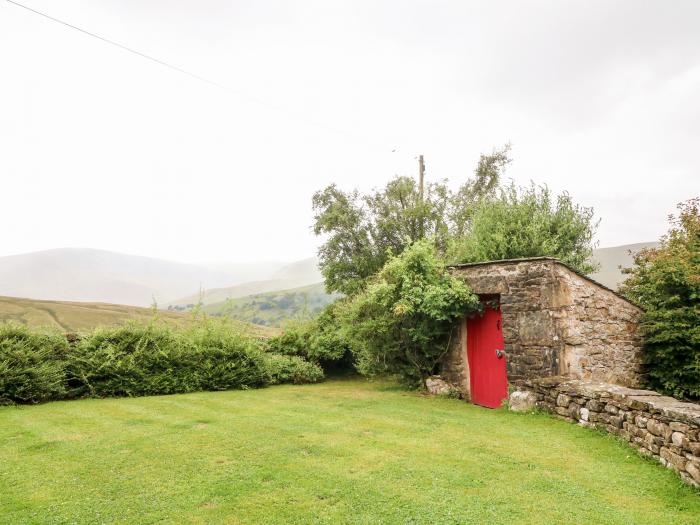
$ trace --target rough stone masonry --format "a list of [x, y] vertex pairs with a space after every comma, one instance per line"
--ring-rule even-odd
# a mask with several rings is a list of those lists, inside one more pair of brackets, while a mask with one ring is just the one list
[[700, 487], [700, 405], [680, 401], [649, 390], [640, 390], [594, 381], [576, 380], [560, 377], [553, 377], [526, 381], [520, 386], [519, 391], [511, 393], [511, 407], [521, 411], [526, 411], [535, 406], [552, 413], [563, 419], [588, 427], [604, 429], [628, 442], [641, 453], [655, 458], [664, 465], [677, 472], [686, 483]]
[[[466, 281], [474, 293], [497, 300], [500, 305], [507, 363], [507, 378], [510, 385], [517, 385], [524, 380], [563, 375], [574, 378], [596, 380], [628, 386], [639, 386], [641, 377], [641, 339], [636, 329], [641, 310], [619, 295], [600, 284], [577, 273], [556, 259], [541, 257], [460, 265], [451, 268], [452, 272]], [[465, 397], [469, 398], [469, 366], [466, 349], [466, 317], [456, 326], [452, 345], [442, 362], [441, 375], [461, 391]]]

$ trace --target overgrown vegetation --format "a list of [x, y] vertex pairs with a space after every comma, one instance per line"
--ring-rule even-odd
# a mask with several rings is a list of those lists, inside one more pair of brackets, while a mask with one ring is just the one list
[[315, 234], [328, 236], [319, 251], [320, 266], [328, 290], [351, 296], [362, 291], [388, 260], [419, 240], [429, 239], [441, 255], [453, 263], [535, 256], [554, 256], [586, 274], [595, 269], [587, 261], [594, 247], [593, 238], [597, 226], [592, 209], [576, 205], [567, 193], [554, 197], [547, 188], [533, 185], [527, 188], [518, 188], [513, 184], [502, 186], [502, 175], [509, 162], [509, 145], [488, 155], [482, 155], [473, 177], [465, 181], [457, 191], [452, 191], [446, 181], [430, 182], [422, 189], [411, 177], [396, 177], [384, 187], [363, 195], [357, 191], [345, 192], [332, 185], [316, 193], [312, 200], [315, 217]]
[[577, 205], [566, 192], [554, 197], [548, 188], [532, 185], [526, 188], [519, 188], [512, 183], [498, 189], [498, 196], [483, 200], [474, 207], [468, 234], [454, 239], [449, 257], [455, 262], [472, 262], [542, 256], [553, 256], [582, 273], [591, 273], [597, 269], [590, 259], [594, 245], [593, 236], [598, 223], [594, 219], [593, 209]]
[[298, 356], [278, 355], [269, 350], [267, 342], [236, 329], [232, 324], [209, 318], [201, 317], [187, 325], [175, 326], [157, 322], [143, 323], [134, 322], [117, 328], [102, 328], [72, 337], [70, 342], [59, 332], [38, 330], [15, 324], [0, 325], [0, 403], [34, 403], [61, 398], [135, 396], [181, 393], [206, 390], [245, 389], [286, 382], [302, 383], [320, 381], [324, 372], [318, 365]]
[[19, 403], [36, 403], [62, 397], [65, 393], [65, 358], [68, 353], [68, 342], [63, 335], [50, 329], [33, 331], [24, 326], [15, 324], [0, 324], [0, 404]]
[[[456, 191], [452, 191], [446, 181], [432, 182], [422, 188], [411, 177], [396, 177], [383, 188], [363, 195], [357, 191], [345, 192], [332, 185], [314, 194], [315, 233], [328, 236], [318, 252], [327, 290], [347, 295], [337, 310], [334, 329], [344, 341], [333, 344], [350, 346], [357, 369], [365, 375], [395, 374], [405, 382], [416, 385], [436, 370], [437, 363], [447, 350], [455, 320], [478, 308], [478, 301], [463, 282], [452, 278], [445, 271], [445, 264], [538, 256], [553, 256], [585, 274], [596, 268], [588, 261], [594, 247], [593, 238], [597, 225], [592, 209], [577, 205], [567, 193], [555, 196], [547, 188], [534, 185], [524, 188], [501, 184], [503, 172], [510, 162], [510, 146], [506, 145], [490, 154], [481, 156], [473, 177], [465, 181]], [[309, 323], [290, 330], [276, 341], [290, 348], [311, 349], [320, 325]]]
[[434, 373], [441, 357], [448, 351], [456, 320], [470, 311], [476, 311], [479, 307], [478, 298], [471, 293], [464, 281], [449, 274], [432, 243], [418, 240], [401, 254], [390, 259], [368, 287], [348, 301], [343, 312], [348, 338], [360, 372], [367, 375], [394, 374], [406, 383], [415, 386], [421, 385], [426, 377]]
[[652, 388], [677, 397], [700, 398], [700, 199], [696, 198], [678, 205], [679, 213], [677, 217], [670, 216], [671, 230], [662, 238], [659, 248], [642, 250], [635, 257], [635, 265], [626, 271], [629, 276], [621, 290], [644, 309], [641, 321], [641, 327], [644, 337], [644, 359], [648, 384]]
[[309, 361], [322, 366], [324, 370], [338, 371], [351, 368], [352, 358], [346, 332], [346, 326], [341, 316], [345, 304], [345, 300], [339, 300], [325, 308], [321, 314], [313, 320], [295, 321], [288, 323], [282, 334], [268, 339], [269, 350], [275, 353], [302, 357]]

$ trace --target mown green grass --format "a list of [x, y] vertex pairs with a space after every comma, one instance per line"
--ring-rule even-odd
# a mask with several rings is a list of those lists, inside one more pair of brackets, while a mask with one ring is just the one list
[[521, 415], [479, 408], [457, 400], [426, 397], [382, 383], [346, 380], [306, 386], [281, 386], [255, 391], [204, 393], [143, 398], [69, 401], [36, 406], [0, 408], [0, 523], [330, 523], [380, 524], [391, 523], [538, 523], [700, 524], [700, 495], [667, 470], [640, 457], [627, 446], [610, 437], [542, 415]]

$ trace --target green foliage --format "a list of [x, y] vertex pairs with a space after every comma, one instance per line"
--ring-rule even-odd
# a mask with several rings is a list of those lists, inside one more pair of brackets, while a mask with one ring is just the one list
[[230, 322], [202, 316], [181, 327], [156, 322], [146, 323], [133, 322], [117, 328], [99, 328], [89, 333], [75, 337], [72, 346], [60, 333], [46, 332], [12, 324], [0, 324], [0, 404], [17, 403], [33, 403], [68, 397], [107, 397], [156, 395], [208, 390], [246, 389], [289, 381], [297, 383], [319, 381], [323, 376], [323, 369], [301, 357], [276, 356], [267, 351], [267, 342], [256, 338]]
[[680, 212], [678, 217], [670, 217], [672, 227], [666, 236], [662, 237], [660, 246], [655, 249], [646, 249], [636, 254], [634, 267], [625, 271], [630, 275], [620, 290], [645, 310], [641, 322], [641, 329], [644, 336], [644, 359], [648, 384], [652, 388], [677, 397], [700, 398], [700, 199], [696, 198], [678, 205]]
[[332, 185], [312, 196], [315, 215], [314, 233], [329, 235], [319, 251], [320, 266], [328, 290], [352, 295], [362, 290], [372, 276], [376, 274], [391, 257], [399, 254], [408, 246], [421, 239], [430, 238], [441, 252], [445, 250], [451, 238], [464, 233], [470, 222], [471, 206], [492, 194], [499, 182], [502, 171], [510, 161], [508, 154], [510, 145], [487, 155], [482, 155], [473, 180], [469, 180], [455, 193], [450, 190], [445, 181], [430, 183], [422, 191], [411, 177], [396, 177], [383, 188], [361, 196], [358, 191], [344, 192]]
[[270, 378], [269, 380], [270, 384], [285, 383], [292, 383], [296, 384], [305, 383], [312, 383], [320, 381], [324, 378], [324, 373], [320, 366], [295, 355], [284, 355], [271, 353], [266, 355], [265, 359]]
[[592, 208], [582, 207], [574, 203], [568, 194], [564, 193], [554, 198], [548, 188], [532, 185], [527, 188], [518, 188], [513, 183], [500, 189], [498, 196], [482, 200], [474, 209], [469, 235], [456, 239], [450, 251], [450, 258], [455, 262], [473, 262], [526, 257], [547, 256], [555, 257], [582, 273], [591, 273], [597, 268], [589, 260], [594, 246], [593, 239], [598, 223], [594, 219]]
[[31, 330], [21, 324], [0, 324], [0, 404], [23, 403], [36, 403], [63, 396], [65, 389], [65, 375], [63, 359], [68, 350], [68, 343], [64, 335], [54, 331]]
[[314, 194], [315, 234], [328, 236], [319, 251], [320, 267], [324, 276], [327, 289], [351, 296], [361, 291], [388, 260], [419, 240], [430, 239], [439, 252], [455, 262], [482, 261], [509, 258], [540, 256], [553, 256], [586, 274], [596, 269], [588, 260], [594, 246], [592, 240], [597, 226], [592, 209], [575, 205], [567, 193], [553, 197], [548, 189], [533, 186], [519, 190], [512, 184], [501, 188], [501, 176], [510, 162], [510, 144], [487, 155], [482, 155], [473, 177], [465, 181], [455, 193], [443, 181], [428, 184], [423, 192], [411, 177], [396, 177], [383, 188], [362, 195], [358, 191], [344, 192], [332, 185]]
[[446, 272], [444, 264], [430, 241], [419, 241], [406, 249], [401, 255], [391, 258], [366, 290], [356, 295], [343, 306], [343, 319], [346, 333], [359, 371], [365, 375], [388, 374], [397, 375], [408, 384], [418, 386], [424, 378], [434, 373], [440, 359], [448, 350], [456, 319], [479, 308], [478, 298], [471, 293], [464, 282]]
[[117, 328], [98, 329], [80, 341], [68, 362], [68, 372], [73, 395], [88, 395], [93, 397], [154, 395], [205, 390], [221, 390], [262, 386], [267, 379], [263, 353], [250, 337], [227, 330], [220, 325], [203, 322], [185, 330], [174, 330], [163, 325], [135, 323]]
[[340, 300], [326, 307], [318, 317], [312, 320], [291, 322], [287, 324], [282, 334], [268, 340], [269, 349], [274, 352], [287, 355], [300, 356], [314, 363], [321, 365], [324, 370], [341, 368], [350, 366], [348, 355], [350, 350], [345, 335], [345, 330], [342, 321], [338, 316], [344, 300]]
[[293, 289], [269, 292], [237, 298], [231, 298], [223, 302], [206, 305], [202, 308], [208, 314], [226, 317], [265, 326], [280, 326], [291, 320], [311, 319], [318, 315], [326, 306], [334, 301], [338, 296], [334, 294], [326, 294], [323, 283]]

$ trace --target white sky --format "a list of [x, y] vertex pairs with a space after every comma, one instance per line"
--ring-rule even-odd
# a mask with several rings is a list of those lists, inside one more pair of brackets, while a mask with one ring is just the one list
[[568, 190], [578, 203], [594, 207], [602, 220], [598, 237], [602, 246], [654, 240], [667, 229], [666, 216], [681, 201], [700, 194], [700, 1], [475, 2], [398, 1], [296, 2], [196, 0], [19, 0], [24, 4], [230, 87], [237, 95], [200, 82], [0, 1], [0, 255], [67, 246], [91, 247], [179, 260], [295, 260], [314, 254], [319, 241], [311, 233], [311, 193], [334, 181], [344, 189], [379, 187], [396, 174], [415, 174], [415, 155], [426, 155], [428, 179], [449, 178], [455, 186], [471, 174], [480, 153], [512, 141], [514, 162], [507, 175], [520, 184], [546, 183], [555, 191]]

